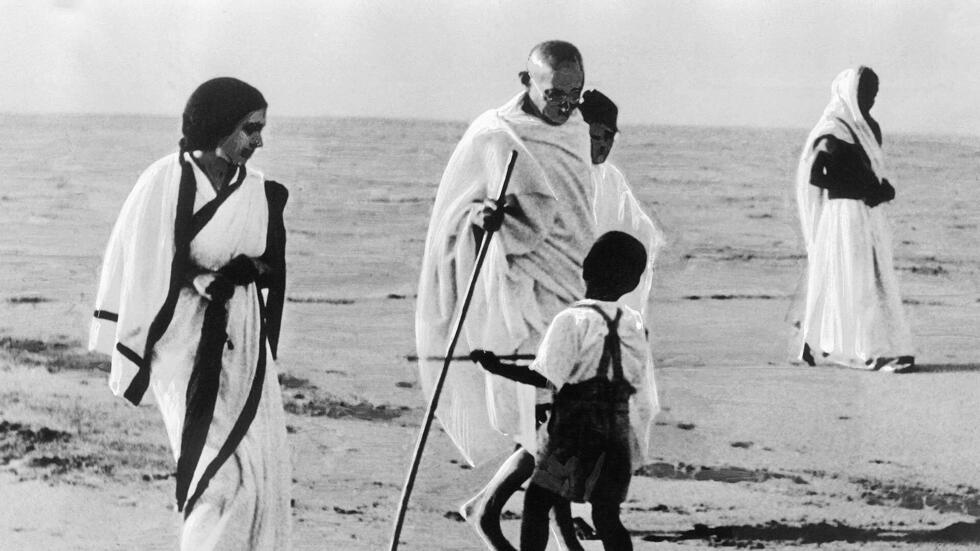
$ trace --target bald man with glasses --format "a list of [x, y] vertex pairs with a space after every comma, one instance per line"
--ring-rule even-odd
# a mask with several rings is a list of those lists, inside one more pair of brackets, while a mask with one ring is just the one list
[[[530, 53], [525, 70], [518, 73], [523, 89], [500, 108], [487, 111], [471, 123], [450, 159], [439, 186], [428, 231], [418, 294], [416, 331], [422, 391], [430, 397], [443, 363], [425, 359], [446, 353], [455, 312], [459, 307], [485, 231], [499, 231], [490, 246], [456, 352], [459, 356], [480, 348], [502, 354], [534, 354], [553, 316], [584, 295], [581, 267], [586, 253], [597, 237], [593, 206], [594, 194], [589, 129], [577, 110], [584, 84], [584, 67], [581, 54], [573, 44], [558, 40], [539, 43]], [[452, 362], [436, 415], [465, 459], [473, 465], [484, 464], [511, 453], [486, 487], [460, 510], [490, 550], [514, 550], [501, 532], [499, 516], [509, 497], [527, 480], [533, 469], [537, 426], [548, 407], [532, 388], [482, 371], [471, 362]], [[503, 205], [495, 200], [511, 149], [519, 153]], [[580, 549], [567, 510], [560, 513], [563, 539], [570, 550]]]

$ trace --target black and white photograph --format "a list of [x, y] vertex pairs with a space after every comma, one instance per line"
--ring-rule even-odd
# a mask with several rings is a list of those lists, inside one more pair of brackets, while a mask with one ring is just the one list
[[0, 0], [0, 550], [277, 551], [281, 550], [678, 551], [724, 548], [814, 551], [980, 549], [980, 8], [980, 2], [909, 0], [537, 0], [208, 0]]

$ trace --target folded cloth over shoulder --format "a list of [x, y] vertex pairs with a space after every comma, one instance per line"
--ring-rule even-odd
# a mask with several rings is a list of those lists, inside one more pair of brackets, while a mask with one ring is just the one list
[[[597, 185], [591, 161], [588, 127], [577, 113], [562, 126], [552, 126], [522, 111], [523, 92], [500, 108], [486, 112], [472, 123], [455, 149], [440, 182], [428, 230], [420, 278], [416, 316], [416, 336], [422, 391], [430, 397], [443, 363], [425, 359], [445, 354], [455, 315], [474, 265], [479, 244], [470, 217], [486, 197], [496, 197], [510, 150], [520, 153], [507, 190], [517, 203], [490, 245], [456, 352], [463, 356], [473, 349], [491, 350], [498, 354], [534, 353], [553, 316], [585, 294], [581, 276], [582, 260], [600, 232], [626, 224], [649, 237], [643, 244], [658, 242], [654, 232], [641, 217], [633, 198], [622, 193], [625, 182], [615, 183], [597, 210]], [[512, 448], [515, 440], [533, 451], [535, 445], [535, 394], [532, 388], [457, 363], [450, 366], [436, 415], [467, 461], [478, 465]], [[637, 299], [639, 309], [645, 304], [650, 285], [648, 279]]]
[[[424, 358], [445, 354], [454, 318], [473, 268], [479, 244], [471, 226], [471, 212], [482, 205], [483, 198], [496, 196], [511, 149], [520, 153], [507, 190], [517, 202], [516, 213], [508, 215], [490, 246], [456, 352], [464, 355], [476, 347], [502, 353], [533, 353], [551, 317], [585, 290], [580, 277], [581, 261], [594, 236], [591, 208], [592, 197], [588, 129], [578, 114], [562, 126], [550, 126], [522, 111], [522, 93], [498, 109], [487, 111], [472, 123], [455, 149], [440, 182], [429, 227], [420, 278], [416, 323], [416, 334], [422, 390], [430, 396], [442, 365]], [[534, 390], [472, 368], [453, 365], [450, 370], [437, 413], [439, 419], [466, 459], [479, 464], [512, 447], [515, 439], [534, 446]]]

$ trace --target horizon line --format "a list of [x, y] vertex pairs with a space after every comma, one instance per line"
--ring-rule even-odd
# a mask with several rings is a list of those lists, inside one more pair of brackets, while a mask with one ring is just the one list
[[[275, 116], [274, 119], [298, 120], [302, 119], [329, 120], [348, 120], [422, 122], [445, 124], [469, 124], [473, 119], [461, 119], [402, 116], [358, 115], [318, 114], [308, 115], [284, 114]], [[0, 117], [139, 117], [161, 119], [174, 119], [179, 122], [180, 115], [172, 115], [156, 113], [123, 112], [39, 111], [10, 111], [0, 110]], [[715, 123], [711, 124], [697, 123], [653, 122], [623, 123], [619, 126], [626, 128], [661, 127], [666, 128], [701, 128], [808, 131], [808, 126], [759, 125], [747, 124]], [[958, 138], [969, 137], [980, 138], [980, 132], [972, 133], [964, 131], [940, 130], [920, 130], [898, 129], [888, 133], [910, 137], [921, 136]]]

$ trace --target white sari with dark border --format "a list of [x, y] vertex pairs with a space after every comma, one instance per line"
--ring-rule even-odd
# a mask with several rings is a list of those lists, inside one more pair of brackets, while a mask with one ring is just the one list
[[[290, 462], [280, 390], [274, 363], [285, 283], [284, 248], [286, 239], [281, 217], [287, 194], [282, 185], [265, 181], [261, 173], [241, 168], [232, 183], [217, 194], [188, 152], [159, 159], [142, 174], [123, 207], [108, 244], [90, 337], [90, 348], [111, 354], [110, 389], [136, 405], [150, 389], [163, 417], [177, 466], [177, 505], [184, 515], [181, 550], [216, 550], [287, 549], [290, 521]], [[226, 303], [213, 302], [205, 292], [213, 275], [187, 275], [197, 268], [215, 272], [239, 255], [264, 258], [273, 268], [273, 276], [237, 287]], [[268, 288], [268, 299], [259, 288]]]

